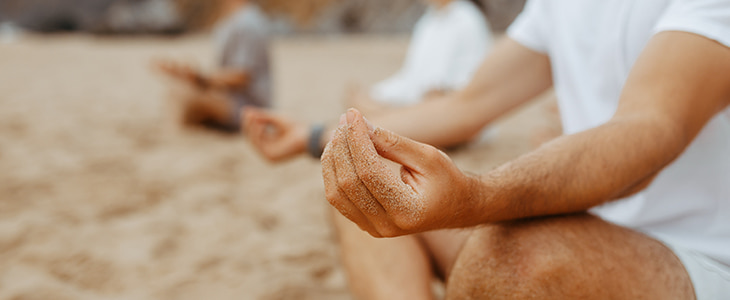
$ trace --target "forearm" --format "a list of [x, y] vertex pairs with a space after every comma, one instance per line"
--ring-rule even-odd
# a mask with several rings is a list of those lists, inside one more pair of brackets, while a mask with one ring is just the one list
[[689, 142], [679, 131], [678, 127], [662, 119], [645, 117], [615, 119], [599, 127], [575, 134], [562, 137], [493, 171], [481, 176], [480, 184], [473, 195], [474, 212], [480, 212], [472, 220], [474, 224], [583, 211], [635, 191], [637, 187], [644, 184], [680, 154]]
[[[372, 123], [384, 128], [388, 128], [399, 134], [420, 142], [443, 148], [459, 145], [472, 140], [484, 126], [511, 109], [515, 105], [507, 105], [497, 100], [476, 101], [460, 98], [460, 95], [450, 95], [442, 98], [420, 103], [414, 106], [403, 108], [388, 110], [372, 116], [367, 116]], [[326, 124], [320, 143], [322, 149], [333, 138], [337, 123]]]
[[462, 89], [442, 98], [424, 102], [410, 108], [398, 110], [379, 116], [370, 117], [373, 123], [420, 142], [440, 147], [454, 146], [472, 140], [483, 127], [512, 109], [534, 98], [552, 85], [549, 59], [544, 55], [530, 50], [510, 39], [504, 38], [496, 46], [490, 55], [486, 57], [468, 85]]
[[471, 140], [488, 124], [514, 106], [506, 106], [498, 100], [485, 95], [483, 99], [468, 99], [463, 97], [463, 93], [457, 93], [442, 98], [420, 103], [415, 106], [404, 109], [391, 110], [379, 115], [373, 116], [371, 121], [381, 127], [390, 129], [399, 134], [420, 142], [443, 148], [459, 145]]
[[[365, 116], [375, 124], [412, 139], [439, 147], [447, 147], [457, 145], [468, 141], [475, 137], [485, 125], [514, 108], [534, 98], [552, 85], [549, 60], [545, 55], [531, 50], [505, 37], [495, 47], [491, 54], [483, 62], [468, 85], [463, 89], [437, 99], [423, 102], [415, 105], [381, 113], [377, 115]], [[332, 139], [332, 129], [336, 128], [336, 123], [329, 127], [327, 138], [322, 138], [322, 146]]]
[[726, 72], [730, 64], [730, 53], [727, 48], [701, 36], [682, 32], [663, 32], [652, 38], [632, 69], [624, 87], [615, 116], [608, 122], [590, 130], [557, 139], [545, 146], [483, 176], [480, 191], [476, 193], [478, 209], [484, 212], [480, 221], [486, 222], [581, 211], [603, 203], [638, 191], [683, 151], [712, 117], [730, 105], [730, 86]]

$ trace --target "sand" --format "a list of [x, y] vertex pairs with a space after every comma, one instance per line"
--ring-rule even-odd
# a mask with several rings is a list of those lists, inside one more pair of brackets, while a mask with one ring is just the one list
[[[212, 66], [212, 52], [206, 38], [195, 36], [173, 39], [143, 38], [104, 39], [72, 35], [47, 37], [26, 36], [10, 44], [0, 44], [0, 299], [350, 299], [328, 215], [318, 161], [303, 157], [275, 166], [260, 159], [245, 139], [199, 131], [175, 130], [166, 111], [166, 84], [148, 68], [154, 57], [170, 57], [192, 61], [203, 66]], [[361, 37], [337, 38], [298, 37], [276, 41], [274, 48], [275, 99], [283, 112], [308, 120], [335, 120], [343, 110], [341, 98], [349, 81], [370, 84], [396, 70], [405, 51], [406, 41], [403, 37], [387, 38]], [[474, 172], [487, 170], [530, 149], [529, 134], [554, 122], [544, 100], [502, 122], [499, 138], [451, 152], [461, 168]]]

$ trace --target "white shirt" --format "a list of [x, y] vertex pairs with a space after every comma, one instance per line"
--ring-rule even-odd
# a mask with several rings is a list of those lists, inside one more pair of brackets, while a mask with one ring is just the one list
[[[671, 30], [691, 32], [717, 41], [726, 46], [730, 46], [730, 1], [714, 0], [654, 0], [646, 1], [624, 0], [532, 0], [508, 31], [510, 37], [529, 48], [547, 54], [551, 59], [553, 79], [565, 132], [569, 134], [592, 128], [608, 121], [616, 110], [621, 90], [634, 63], [648, 41], [657, 32]], [[635, 196], [615, 201], [592, 209], [593, 213], [609, 221], [641, 231], [665, 241], [688, 248], [730, 266], [730, 108], [715, 116], [705, 127], [680, 157], [662, 171], [649, 187]]]
[[433, 90], [454, 90], [460, 88], [470, 81], [472, 75], [479, 66], [487, 51], [492, 45], [493, 41], [489, 27], [483, 14], [473, 3], [465, 0], [456, 0], [441, 8], [429, 8], [416, 24], [414, 30], [407, 54], [405, 62], [400, 71], [387, 79], [375, 85], [371, 90], [371, 98], [381, 102], [399, 106], [415, 104], [420, 101], [425, 94]]

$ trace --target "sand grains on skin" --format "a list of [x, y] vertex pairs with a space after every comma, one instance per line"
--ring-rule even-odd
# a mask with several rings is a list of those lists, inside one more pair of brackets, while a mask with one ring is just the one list
[[[357, 167], [358, 175], [365, 179], [366, 183], [371, 192], [391, 215], [400, 218], [408, 218], [407, 223], [416, 225], [421, 219], [425, 206], [422, 200], [413, 187], [409, 185], [386, 164], [387, 160], [378, 154], [377, 148], [383, 149], [388, 147], [375, 147], [373, 137], [380, 141], [385, 141], [384, 136], [386, 131], [379, 127], [375, 129], [359, 112], [351, 110], [348, 113], [351, 126], [348, 129], [348, 137], [347, 142], [351, 149], [354, 163]], [[402, 164], [399, 168], [406, 168]]]

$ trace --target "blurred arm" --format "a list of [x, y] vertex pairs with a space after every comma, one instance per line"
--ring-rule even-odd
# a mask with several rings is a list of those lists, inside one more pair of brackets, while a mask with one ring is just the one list
[[204, 87], [206, 84], [204, 76], [201, 72], [187, 64], [175, 62], [175, 61], [164, 59], [154, 61], [153, 66], [163, 74], [168, 76], [171, 78], [196, 87]]
[[[391, 110], [375, 116], [366, 116], [374, 123], [417, 141], [441, 147], [454, 146], [468, 141], [475, 137], [485, 125], [507, 112], [540, 94], [552, 85], [549, 60], [546, 55], [533, 51], [508, 38], [503, 38], [495, 47], [479, 68], [468, 85], [463, 89], [442, 98], [423, 102], [412, 106]], [[332, 139], [333, 131], [329, 130], [329, 135], [321, 140], [323, 145]], [[337, 124], [333, 124], [329, 129], [334, 129]]]
[[248, 85], [251, 79], [250, 73], [244, 70], [227, 68], [219, 70], [207, 75], [200, 71], [186, 64], [175, 62], [171, 60], [158, 60], [153, 63], [155, 68], [164, 74], [174, 79], [202, 88], [235, 89], [243, 88]]
[[242, 89], [246, 87], [250, 82], [251, 78], [251, 74], [243, 70], [233, 69], [222, 69], [213, 73], [205, 79], [211, 87], [222, 89]]
[[[485, 125], [512, 109], [542, 93], [552, 85], [549, 60], [547, 56], [533, 51], [506, 37], [495, 48], [482, 64], [469, 83], [463, 90], [435, 99], [422, 102], [416, 105], [395, 109], [383, 110], [379, 114], [368, 117], [375, 123], [418, 141], [441, 147], [457, 145], [468, 141], [475, 137]], [[266, 111], [248, 109], [245, 113], [244, 129], [259, 152], [269, 160], [278, 161], [306, 152], [311, 133], [307, 124]], [[320, 140], [320, 149], [333, 138], [337, 124], [329, 124]]]

